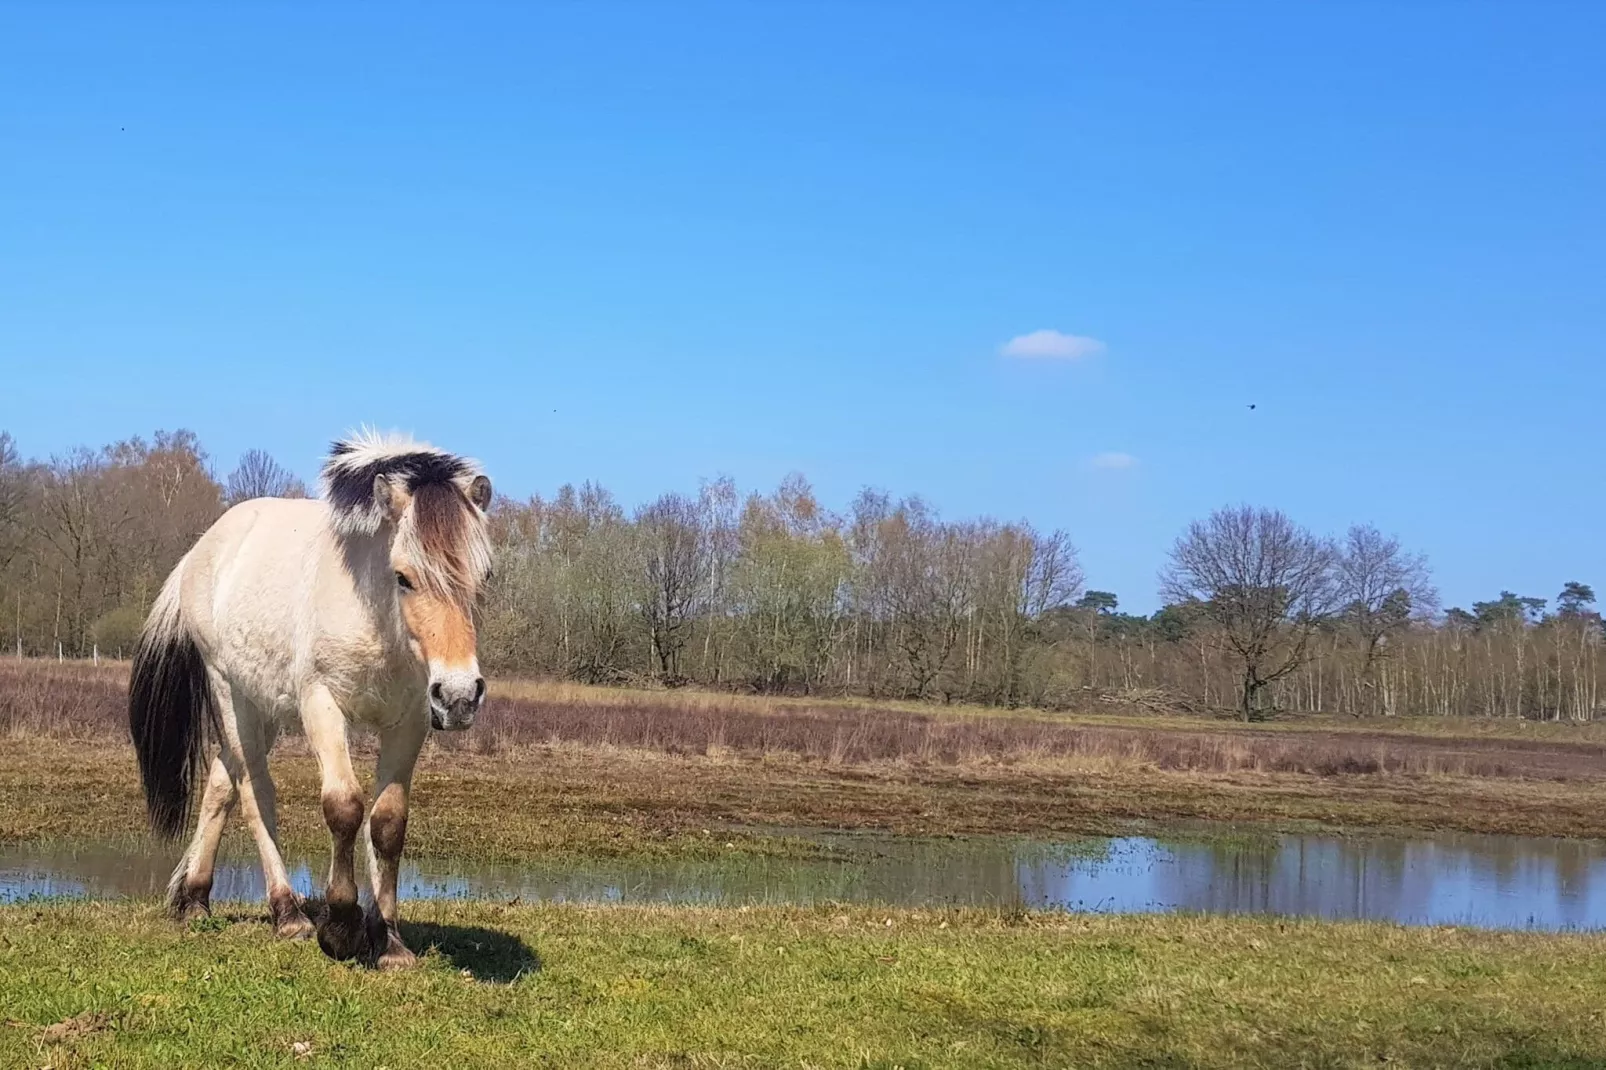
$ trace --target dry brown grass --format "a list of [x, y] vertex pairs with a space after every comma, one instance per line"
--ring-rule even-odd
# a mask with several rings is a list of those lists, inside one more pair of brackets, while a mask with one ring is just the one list
[[[1390, 775], [1593, 781], [1606, 775], [1606, 745], [1584, 731], [1525, 738], [1471, 731], [1461, 735], [1412, 733], [1391, 725], [1369, 731], [1319, 722], [1262, 731], [1206, 720], [1010, 715], [843, 702], [815, 702], [706, 693], [628, 691], [548, 683], [516, 682], [499, 686], [473, 731], [435, 737], [439, 748], [487, 756], [539, 746], [605, 747], [697, 756], [785, 756], [837, 766], [898, 762], [919, 766], [1013, 766], [1089, 770], [1151, 770], [1167, 772], [1300, 774], [1321, 777]], [[14, 739], [32, 736], [101, 740], [126, 738], [126, 667], [0, 661], [0, 733]]]
[[[710, 849], [704, 829], [721, 824], [824, 826], [916, 833], [1112, 833], [1140, 823], [1200, 819], [1347, 827], [1606, 836], [1606, 809], [1599, 805], [1604, 748], [1590, 739], [1433, 736], [1284, 726], [1275, 731], [1242, 730], [1214, 722], [1106, 721], [938, 713], [903, 708], [533, 685], [499, 691], [475, 730], [435, 737], [420, 766], [409, 850], [421, 854], [517, 859], [572, 853], [697, 855]], [[0, 675], [0, 840], [142, 834], [143, 809], [124, 721], [125, 668], [4, 662]], [[316, 766], [300, 740], [288, 738], [274, 756], [285, 836], [311, 849], [323, 844]], [[739, 850], [775, 851], [772, 840], [736, 837]]]
[[[549, 859], [557, 855], [705, 857], [732, 841], [740, 853], [790, 852], [792, 847], [767, 836], [705, 835], [724, 826], [824, 827], [919, 835], [1021, 834], [1038, 835], [1118, 834], [1190, 820], [1252, 822], [1271, 828], [1309, 827], [1606, 837], [1599, 782], [1386, 775], [1320, 776], [1292, 773], [1187, 773], [1128, 767], [1102, 769], [874, 762], [837, 766], [787, 755], [679, 757], [653, 751], [567, 745], [526, 747], [488, 756], [429, 747], [420, 762], [408, 841], [409, 855], [508, 861]], [[39, 739], [0, 748], [0, 841], [101, 839], [144, 835], [144, 813], [131, 748], [122, 743]], [[280, 834], [296, 850], [326, 850], [316, 764], [299, 739], [282, 742], [271, 760], [279, 792]]]
[[126, 697], [128, 663], [106, 662], [98, 666], [83, 662], [21, 661], [0, 658], [0, 736], [14, 740], [37, 736], [82, 739], [128, 737]]
[[978, 717], [1061, 721], [1088, 726], [1168, 728], [1196, 730], [1202, 727], [1233, 734], [1270, 735], [1316, 731], [1392, 736], [1413, 736], [1606, 744], [1606, 722], [1536, 721], [1522, 719], [1418, 716], [1365, 718], [1304, 713], [1280, 713], [1248, 724], [1232, 709], [1191, 710], [1166, 701], [1155, 693], [1089, 691], [1085, 705], [1073, 710], [952, 704], [831, 695], [803, 696], [753, 694], [697, 688], [625, 688], [560, 680], [514, 679], [492, 680], [491, 696], [583, 707], [687, 708], [701, 711], [773, 714], [815, 710], [861, 710], [894, 711], [937, 717]]
[[1391, 774], [1564, 779], [1594, 779], [1606, 771], [1606, 746], [1591, 742], [1443, 737], [1314, 729], [1270, 733], [1225, 730], [1206, 723], [1185, 727], [1136, 721], [1122, 725], [1020, 716], [956, 715], [860, 706], [790, 704], [769, 712], [714, 700], [657, 702], [590, 695], [585, 701], [502, 698], [486, 711], [479, 738], [447, 738], [444, 745], [489, 751], [538, 744], [602, 745], [701, 755], [729, 752], [746, 755], [788, 754], [836, 765], [896, 761], [956, 766], [979, 764], [1148, 768], [1167, 771], [1297, 773], [1325, 776]]

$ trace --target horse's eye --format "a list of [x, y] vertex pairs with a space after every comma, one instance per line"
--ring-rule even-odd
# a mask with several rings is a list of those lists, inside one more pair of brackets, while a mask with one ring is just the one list
[[411, 581], [401, 572], [397, 572], [396, 577], [399, 587], [405, 590], [412, 591], [414, 587]]

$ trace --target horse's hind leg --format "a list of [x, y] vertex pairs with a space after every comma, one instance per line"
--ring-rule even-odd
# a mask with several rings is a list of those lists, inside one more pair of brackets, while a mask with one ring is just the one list
[[180, 921], [210, 913], [210, 899], [216, 855], [229, 816], [238, 798], [237, 787], [221, 757], [213, 757], [199, 808], [196, 832], [168, 883], [168, 904], [170, 913]]
[[307, 918], [292, 887], [276, 841], [276, 792], [267, 764], [268, 751], [275, 735], [274, 727], [246, 702], [233, 699], [226, 684], [214, 682], [225, 739], [221, 757], [238, 788], [240, 807], [257, 846], [263, 868], [269, 909], [276, 935], [288, 939], [303, 939], [313, 934], [313, 925]]

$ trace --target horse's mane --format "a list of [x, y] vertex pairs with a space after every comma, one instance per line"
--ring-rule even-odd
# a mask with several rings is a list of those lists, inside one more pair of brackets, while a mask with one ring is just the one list
[[438, 593], [459, 598], [466, 597], [489, 569], [490, 550], [482, 513], [470, 500], [467, 489], [482, 473], [477, 462], [405, 436], [381, 434], [367, 429], [333, 443], [321, 473], [321, 494], [330, 506], [332, 527], [342, 537], [377, 534], [389, 518], [388, 504], [375, 497], [375, 481], [383, 475], [410, 494], [413, 503], [396, 530], [397, 540], [416, 540], [421, 582]]

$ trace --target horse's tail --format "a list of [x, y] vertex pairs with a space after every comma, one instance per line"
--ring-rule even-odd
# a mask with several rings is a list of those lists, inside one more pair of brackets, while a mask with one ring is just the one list
[[152, 830], [165, 839], [177, 838], [187, 824], [193, 791], [202, 765], [208, 734], [216, 735], [217, 714], [205, 663], [180, 609], [180, 578], [185, 564], [181, 561], [166, 581], [148, 617], [134, 655], [129, 688], [129, 718]]

